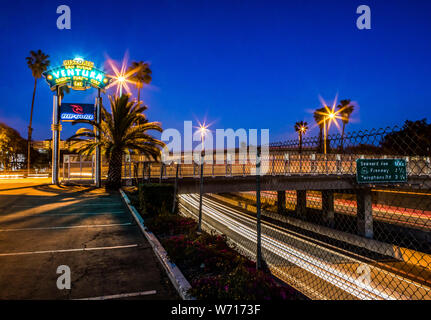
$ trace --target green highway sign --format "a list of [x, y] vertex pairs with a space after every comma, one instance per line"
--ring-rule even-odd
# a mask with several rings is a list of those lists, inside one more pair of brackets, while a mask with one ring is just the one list
[[407, 178], [406, 161], [403, 159], [356, 159], [356, 178], [358, 183], [369, 183], [373, 184], [380, 183], [402, 183], [407, 182]]

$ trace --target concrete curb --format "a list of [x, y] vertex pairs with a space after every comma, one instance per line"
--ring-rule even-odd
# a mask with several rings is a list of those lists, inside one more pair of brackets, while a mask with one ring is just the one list
[[151, 245], [157, 257], [164, 268], [166, 272], [172, 283], [183, 300], [196, 300], [187, 294], [187, 292], [191, 287], [191, 286], [178, 267], [168, 259], [167, 253], [154, 234], [145, 227], [143, 218], [140, 215], [136, 209], [131, 203], [124, 191], [120, 188], [119, 190], [123, 200], [140, 228], [142, 232], [148, 241]]

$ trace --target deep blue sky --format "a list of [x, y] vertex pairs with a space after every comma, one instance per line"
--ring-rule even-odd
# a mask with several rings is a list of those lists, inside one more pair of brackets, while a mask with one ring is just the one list
[[[215, 121], [212, 128], [269, 128], [272, 141], [294, 137], [293, 124], [300, 119], [313, 123], [311, 111], [320, 106], [319, 95], [329, 102], [338, 93], [340, 98], [350, 98], [360, 105], [353, 114], [354, 122], [348, 126], [348, 131], [403, 123], [405, 119], [431, 118], [430, 62], [431, 52], [431, 1], [385, 1], [315, 0], [255, 1], [221, 0], [213, 1], [169, 0], [109, 1], [13, 1], [0, 2], [0, 96], [0, 120], [14, 126], [26, 137], [33, 85], [33, 79], [25, 60], [31, 50], [41, 49], [50, 55], [52, 65], [61, 64], [62, 60], [78, 55], [93, 61], [99, 66], [103, 65], [106, 55], [120, 61], [127, 49], [131, 60], [143, 60], [151, 62], [153, 81], [150, 87], [145, 88], [142, 95], [149, 108], [148, 114], [151, 120], [161, 121], [164, 128], [182, 128], [184, 120], [200, 120], [206, 117], [210, 122]], [[49, 139], [52, 114], [52, 94], [42, 78], [38, 84], [34, 118], [34, 139]], [[361, 4], [370, 5], [372, 14], [372, 30], [358, 30], [356, 26], [356, 8]], [[56, 9], [59, 4], [68, 4], [72, 12], [72, 30], [58, 30]], [[94, 102], [95, 89], [67, 96], [64, 102]], [[75, 129], [66, 123], [61, 138], [68, 137]]]

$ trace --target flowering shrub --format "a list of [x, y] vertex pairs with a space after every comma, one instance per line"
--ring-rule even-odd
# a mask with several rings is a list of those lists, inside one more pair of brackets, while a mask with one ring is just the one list
[[163, 245], [168, 253], [170, 260], [184, 268], [190, 268], [200, 269], [205, 273], [213, 273], [228, 272], [235, 268], [236, 266], [246, 264], [250, 265], [250, 262], [227, 245], [225, 236], [216, 236], [203, 233], [199, 236], [193, 235], [186, 236], [182, 235], [173, 237], [163, 241]]
[[[169, 213], [161, 201], [153, 201], [150, 191], [157, 190], [150, 185], [145, 193], [141, 189], [139, 194], [134, 194], [132, 200], [141, 207], [141, 215], [145, 216], [145, 225], [159, 237], [171, 261], [177, 264], [184, 274], [191, 282], [192, 287], [188, 293], [198, 299], [245, 299], [249, 300], [264, 299], [298, 299], [298, 293], [293, 289], [278, 284], [270, 274], [263, 271], [257, 271], [253, 262], [241, 255], [228, 245], [226, 236], [204, 233], [196, 234], [197, 223], [192, 219]], [[144, 200], [143, 194], [147, 196]]]
[[275, 282], [271, 276], [261, 271], [251, 268], [243, 266], [238, 266], [233, 271], [228, 274], [206, 277], [192, 281], [192, 287], [189, 291], [190, 294], [198, 299], [207, 300], [213, 299], [258, 300], [294, 300], [298, 298], [295, 290], [280, 285]]

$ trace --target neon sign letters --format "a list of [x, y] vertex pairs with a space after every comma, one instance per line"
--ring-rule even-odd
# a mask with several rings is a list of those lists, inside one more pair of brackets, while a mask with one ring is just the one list
[[65, 86], [65, 85], [74, 90], [86, 90], [92, 87], [100, 89], [104, 89], [112, 80], [106, 73], [94, 67], [94, 62], [84, 60], [80, 58], [76, 58], [72, 60], [64, 60], [62, 65], [44, 72], [43, 75], [50, 86], [51, 90], [55, 90], [56, 86]]

